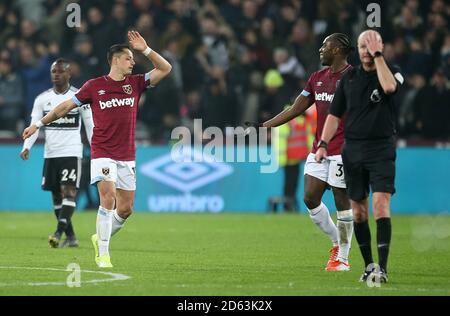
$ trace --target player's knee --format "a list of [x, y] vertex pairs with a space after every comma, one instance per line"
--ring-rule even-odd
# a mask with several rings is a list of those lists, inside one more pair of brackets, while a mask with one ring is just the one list
[[125, 219], [127, 219], [133, 213], [133, 209], [131, 205], [124, 207], [120, 209], [118, 209], [118, 212], [119, 216]]
[[384, 208], [384, 204], [383, 201], [375, 200], [373, 202], [373, 206], [374, 212], [378, 212], [382, 209]]
[[389, 207], [389, 203], [383, 200], [373, 201], [373, 210], [375, 219], [386, 217], [388, 217], [390, 216]]
[[303, 199], [305, 204], [308, 208], [309, 209], [313, 209], [319, 206], [321, 202], [321, 199], [317, 197], [312, 194], [306, 192]]
[[368, 216], [365, 212], [357, 211], [356, 212], [353, 208], [353, 220], [355, 223], [359, 223], [364, 222], [368, 220]]
[[333, 189], [333, 193], [335, 204], [337, 208], [337, 210], [347, 210], [351, 208], [350, 203], [350, 201], [347, 194], [346, 193], [345, 189]]
[[77, 191], [76, 187], [72, 186], [63, 186], [62, 185], [61, 190], [62, 199], [67, 199], [73, 201], [75, 201]]
[[352, 208], [350, 207], [350, 203], [348, 199], [349, 198], [344, 197], [336, 197], [335, 199], [335, 203], [338, 210], [346, 210]]

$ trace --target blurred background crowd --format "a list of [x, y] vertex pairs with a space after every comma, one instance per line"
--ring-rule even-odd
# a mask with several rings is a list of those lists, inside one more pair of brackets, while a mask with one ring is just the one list
[[[137, 137], [158, 144], [168, 143], [172, 128], [182, 125], [191, 127], [194, 118], [203, 118], [203, 128], [210, 126], [222, 127], [242, 125], [244, 121], [263, 121], [278, 113], [301, 92], [310, 74], [321, 68], [318, 51], [325, 37], [334, 32], [342, 32], [350, 35], [355, 47], [358, 34], [366, 28], [367, 5], [375, 1], [325, 0], [115, 0], [108, 1], [76, 0], [0, 0], [0, 138], [16, 138], [28, 122], [35, 97], [52, 86], [49, 69], [52, 62], [60, 56], [72, 61], [72, 85], [79, 87], [90, 78], [106, 74], [109, 69], [106, 59], [106, 52], [110, 45], [126, 41], [126, 30], [134, 29], [140, 32], [150, 46], [169, 60], [173, 67], [170, 77], [142, 97], [138, 115]], [[400, 66], [406, 79], [406, 84], [399, 93], [398, 135], [409, 144], [434, 144], [438, 142], [450, 142], [450, 34], [449, 29], [450, 1], [438, 0], [381, 1], [381, 33], [385, 43], [385, 59]], [[70, 28], [66, 24], [68, 3], [78, 3], [81, 8], [81, 27]], [[134, 73], [143, 73], [152, 67], [142, 54], [135, 54], [136, 64]], [[354, 52], [349, 60], [354, 66], [359, 62]]]

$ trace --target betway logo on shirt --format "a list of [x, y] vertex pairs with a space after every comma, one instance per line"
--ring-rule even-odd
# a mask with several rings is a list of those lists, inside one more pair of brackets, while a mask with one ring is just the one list
[[108, 101], [102, 102], [104, 101], [99, 101], [100, 108], [102, 109], [115, 107], [128, 106], [133, 107], [134, 105], [134, 98], [123, 98], [121, 99], [115, 98]]
[[318, 101], [323, 101], [332, 102], [334, 95], [335, 94], [329, 94], [325, 92], [319, 93], [316, 92], [315, 95], [315, 100]]

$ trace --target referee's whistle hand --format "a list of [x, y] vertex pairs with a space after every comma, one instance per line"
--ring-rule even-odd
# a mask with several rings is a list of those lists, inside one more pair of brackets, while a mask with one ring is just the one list
[[321, 163], [327, 158], [327, 152], [325, 148], [321, 147], [319, 148], [318, 148], [316, 152], [315, 157], [316, 162]]

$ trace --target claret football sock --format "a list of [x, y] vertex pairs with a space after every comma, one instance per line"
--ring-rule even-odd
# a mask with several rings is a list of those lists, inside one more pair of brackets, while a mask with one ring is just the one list
[[326, 234], [327, 234], [333, 243], [334, 246], [338, 245], [338, 232], [336, 226], [331, 218], [329, 211], [325, 204], [322, 201], [319, 206], [313, 209], [309, 210], [310, 217], [315, 224]]

